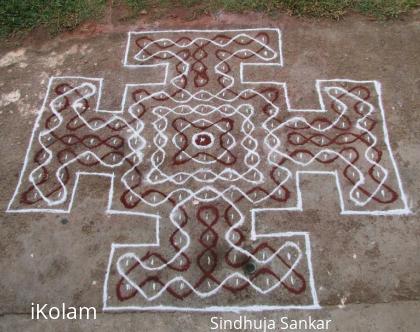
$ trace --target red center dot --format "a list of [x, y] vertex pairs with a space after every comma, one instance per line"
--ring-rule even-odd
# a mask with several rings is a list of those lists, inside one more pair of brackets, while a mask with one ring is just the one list
[[209, 146], [207, 145], [211, 144], [212, 140], [210, 136], [210, 135], [203, 133], [196, 136], [195, 139], [194, 143], [199, 146]]

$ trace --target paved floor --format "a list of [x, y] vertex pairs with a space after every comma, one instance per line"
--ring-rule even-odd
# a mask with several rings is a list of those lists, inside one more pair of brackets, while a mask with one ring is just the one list
[[[220, 314], [198, 313], [161, 313], [157, 321], [155, 313], [101, 313], [96, 321], [65, 322], [32, 322], [29, 317], [32, 302], [52, 305], [93, 306], [102, 311], [104, 288], [108, 290], [105, 307], [137, 309], [156, 305], [179, 308], [246, 307], [250, 310], [266, 305], [282, 307], [281, 311], [245, 314], [250, 317], [278, 319], [286, 314], [291, 318], [314, 317], [333, 320], [332, 331], [414, 331], [418, 320], [420, 281], [418, 209], [419, 138], [416, 126], [420, 80], [417, 56], [419, 29], [417, 13], [403, 21], [384, 24], [353, 16], [337, 23], [280, 17], [274, 20], [259, 15], [241, 16], [222, 14], [194, 22], [171, 21], [152, 24], [95, 26], [96, 31], [79, 32], [36, 44], [30, 42], [17, 49], [8, 49], [0, 52], [2, 153], [1, 204], [1, 268], [0, 328], [6, 330], [54, 330], [58, 327], [69, 330], [138, 330], [139, 326], [158, 331], [171, 331], [181, 323], [188, 330], [210, 330], [210, 317]], [[103, 144], [98, 149], [85, 126], [76, 154], [85, 158], [83, 167], [66, 168], [62, 185], [45, 176], [45, 169], [53, 174], [59, 168], [48, 162], [40, 177], [38, 194], [31, 186], [29, 173], [42, 163], [42, 149], [32, 144], [20, 186], [16, 188], [37, 114], [48, 91], [47, 105], [63, 111], [83, 96], [90, 104], [80, 106], [90, 116], [97, 101], [104, 110], [119, 110], [125, 85], [161, 81], [166, 71], [144, 65], [160, 63], [165, 59], [141, 59], [142, 49], [155, 56], [162, 50], [148, 49], [134, 38], [127, 44], [127, 30], [199, 29], [253, 29], [239, 47], [261, 54], [260, 62], [280, 63], [283, 58], [283, 66], [244, 67], [244, 78], [254, 81], [286, 82], [290, 106], [285, 101], [284, 88], [276, 87], [283, 94], [273, 101], [268, 95], [273, 84], [252, 85], [249, 91], [240, 82], [240, 63], [248, 61], [245, 54], [227, 63], [235, 83], [216, 83], [217, 77], [202, 75], [199, 69], [179, 91], [165, 85], [167, 95], [200, 93], [200, 84], [214, 95], [220, 94], [220, 100], [210, 107], [221, 107], [221, 100], [233, 100], [229, 93], [242, 96], [252, 110], [263, 109], [268, 103], [274, 113], [263, 113], [248, 124], [256, 126], [255, 133], [246, 133], [246, 115], [234, 101], [236, 113], [207, 119], [202, 114], [189, 119], [187, 114], [169, 121], [176, 132], [184, 133], [178, 126], [194, 127], [195, 131], [185, 133], [185, 140], [194, 138], [187, 147], [173, 138], [177, 134], [165, 131], [175, 145], [166, 151], [174, 159], [161, 165], [164, 174], [178, 173], [177, 166], [191, 174], [200, 169], [177, 159], [179, 147], [196, 162], [205, 156], [216, 159], [220, 164], [214, 190], [166, 205], [153, 204], [153, 196], [144, 195], [147, 190], [158, 190], [168, 196], [181, 185], [155, 185], [142, 189], [140, 206], [130, 204], [134, 200], [116, 186], [114, 199], [108, 200], [110, 180], [103, 177], [81, 177], [74, 198], [64, 190], [62, 203], [58, 188], [70, 190], [75, 185], [77, 171], [109, 172], [108, 168], [124, 162], [134, 169], [117, 167], [114, 174], [153, 176], [151, 165], [160, 157], [147, 144], [153, 142], [153, 118], [138, 116], [138, 120], [102, 116], [96, 120], [107, 124], [98, 136]], [[259, 216], [255, 225], [257, 234], [274, 233], [278, 234], [265, 242], [263, 248], [282, 248], [277, 260], [264, 261], [262, 247], [255, 244], [249, 224], [237, 225], [233, 234], [227, 232], [235, 220], [226, 219], [210, 232], [203, 216], [201, 225], [184, 230], [193, 240], [202, 239], [185, 257], [193, 266], [171, 274], [165, 268], [160, 277], [166, 280], [179, 276], [194, 282], [195, 288], [173, 283], [170, 293], [151, 300], [166, 285], [149, 278], [142, 288], [135, 289], [153, 265], [152, 257], [174, 257], [179, 234], [164, 223], [174, 206], [191, 218], [198, 211], [208, 212], [216, 223], [220, 215], [234, 206], [247, 223], [252, 221], [247, 213], [254, 208], [285, 208], [289, 210]], [[295, 179], [298, 171], [337, 172], [344, 175], [338, 188], [334, 176], [300, 175], [303, 211], [290, 210], [298, 204], [299, 191], [291, 183], [263, 182], [263, 189], [283, 189], [269, 200], [245, 202], [245, 193], [228, 201], [223, 197], [211, 200], [212, 193], [226, 190], [225, 169], [237, 170], [242, 175], [234, 184], [252, 197], [255, 179], [248, 169], [270, 175], [271, 168], [263, 163], [255, 167], [244, 152], [230, 148], [225, 138], [231, 132], [233, 140], [242, 140], [244, 133], [260, 143], [272, 135], [295, 143], [273, 156], [272, 149], [257, 148], [255, 156], [291, 170]], [[303, 169], [280, 162], [285, 155], [298, 157], [302, 149], [312, 145], [311, 154], [325, 149], [322, 136], [349, 140], [357, 138], [352, 150], [342, 151], [348, 141], [331, 143], [329, 149], [341, 153], [355, 151], [375, 155], [351, 164], [376, 180], [359, 187], [345, 177], [348, 169], [334, 161]], [[308, 113], [292, 113], [307, 121], [293, 121], [288, 129], [276, 128], [290, 120], [276, 113], [276, 109], [319, 109], [321, 105], [315, 81], [337, 79], [341, 81], [321, 83], [321, 100], [332, 101], [325, 109], [339, 111], [352, 107], [360, 116], [343, 121], [346, 131], [324, 131], [324, 127], [308, 129], [308, 123], [315, 127], [342, 118], [314, 117]], [[105, 213], [110, 210], [161, 214], [161, 248], [155, 252], [131, 247], [111, 250], [112, 243], [149, 243], [156, 238], [155, 220], [137, 216]], [[75, 119], [64, 117], [65, 130], [57, 131], [45, 112], [34, 134], [47, 145], [46, 129], [66, 140]], [[199, 43], [204, 33], [182, 32], [190, 41], [197, 37], [191, 66], [216, 65], [215, 59], [201, 60]], [[134, 141], [145, 138], [144, 163], [137, 168]], [[205, 187], [205, 178], [181, 186], [183, 195]], [[128, 95], [147, 109], [147, 101], [137, 85]], [[215, 297], [208, 299], [187, 291], [193, 289], [203, 295], [215, 289], [225, 279], [224, 289]], [[368, 115], [368, 130], [358, 127], [358, 120], [365, 115], [362, 105], [369, 111], [370, 104], [377, 112]], [[150, 104], [175, 109], [177, 104], [158, 97]], [[59, 164], [65, 164], [64, 156], [56, 144], [49, 148]], [[237, 234], [239, 242], [212, 242], [216, 233], [217, 238]], [[130, 134], [126, 127], [147, 123], [142, 134]], [[242, 287], [246, 280], [229, 277], [235, 272], [252, 280], [255, 287]], [[101, 100], [98, 100], [99, 82], [79, 77], [104, 78]], [[282, 35], [280, 46], [274, 29], [263, 31], [260, 27], [280, 28]], [[229, 152], [240, 159], [236, 168], [229, 164]], [[96, 154], [108, 165], [101, 169], [93, 161]], [[369, 150], [369, 137], [379, 138], [375, 150]], [[48, 81], [51, 76], [79, 76], [71, 79]], [[181, 36], [172, 32], [165, 35], [169, 43]], [[257, 272], [247, 272], [250, 260], [256, 262]], [[211, 260], [222, 261], [225, 256], [230, 265], [213, 265]], [[381, 102], [385, 113], [389, 144], [384, 129]], [[123, 67], [122, 59], [128, 64], [142, 64], [143, 68]], [[127, 140], [123, 146], [111, 140], [117, 136]], [[377, 181], [384, 170], [388, 173], [387, 182]], [[163, 49], [178, 54], [187, 48], [168, 49], [162, 44]], [[263, 50], [258, 42], [270, 47], [265, 61]], [[145, 95], [160, 91], [146, 85]], [[212, 269], [199, 269], [202, 258]], [[223, 32], [230, 41], [236, 38], [234, 32]], [[178, 71], [170, 69], [168, 78], [178, 77]], [[312, 139], [300, 149], [298, 136], [303, 140]], [[128, 183], [128, 190], [138, 194], [135, 185]], [[215, 284], [200, 283], [204, 275]], [[244, 140], [243, 151], [254, 151]], [[203, 103], [204, 95], [201, 100], [188, 102], [190, 106]], [[234, 319], [238, 314], [226, 313], [222, 317]], [[270, 128], [272, 119], [276, 119], [274, 135]], [[285, 311], [288, 306], [308, 309]], [[119, 264], [128, 266], [129, 272], [118, 268]], [[68, 208], [72, 202], [69, 214], [57, 210]], [[39, 199], [40, 193], [48, 193], [47, 199]], [[169, 264], [183, 266], [182, 261], [175, 261]], [[330, 151], [325, 161], [336, 156]], [[313, 140], [321, 139], [316, 150]], [[244, 260], [236, 266], [233, 259]], [[256, 100], [244, 94], [258, 95]], [[138, 296], [142, 289], [148, 296]], [[320, 310], [309, 310], [319, 304]], [[135, 258], [142, 257], [143, 266]]]

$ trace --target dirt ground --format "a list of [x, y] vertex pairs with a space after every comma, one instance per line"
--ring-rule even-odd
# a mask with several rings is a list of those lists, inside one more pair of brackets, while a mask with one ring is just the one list
[[[315, 85], [317, 79], [347, 78], [360, 81], [379, 80], [382, 85], [382, 96], [391, 144], [411, 213], [404, 215], [375, 216], [371, 215], [341, 215], [335, 180], [325, 177], [307, 177], [302, 183], [304, 211], [278, 214], [277, 232], [298, 231], [309, 232], [312, 251], [311, 257], [320, 310], [269, 311], [262, 313], [246, 313], [247, 317], [276, 319], [285, 315], [294, 318], [314, 317], [333, 320], [332, 331], [417, 331], [420, 324], [420, 229], [418, 215], [420, 200], [417, 196], [420, 189], [420, 137], [417, 125], [419, 121], [420, 68], [419, 61], [420, 13], [413, 13], [401, 20], [392, 22], [376, 22], [360, 16], [350, 16], [338, 22], [294, 18], [287, 16], [272, 18], [259, 14], [236, 15], [221, 13], [189, 21], [180, 17], [151, 22], [141, 21], [125, 23], [111, 16], [102, 24], [88, 24], [73, 32], [50, 38], [34, 33], [17, 47], [10, 43], [0, 50], [0, 117], [1, 139], [0, 218], [1, 226], [0, 331], [179, 331], [209, 331], [211, 316], [235, 319], [240, 314], [228, 313], [150, 312], [102, 313], [102, 300], [105, 275], [112, 243], [122, 239], [129, 242], [146, 242], [155, 234], [150, 226], [139, 226], [135, 220], [105, 213], [109, 183], [100, 178], [81, 179], [71, 213], [13, 213], [6, 210], [15, 190], [36, 116], [42, 105], [50, 76], [104, 77], [101, 109], [115, 109], [119, 107], [125, 84], [148, 82], [148, 73], [129, 70], [122, 66], [128, 31], [179, 29], [208, 29], [279, 28], [282, 32], [284, 67], [262, 73], [267, 80], [286, 82], [293, 107], [299, 109], [319, 109], [319, 103]], [[31, 302], [54, 305], [93, 306], [98, 310], [98, 319], [94, 321], [33, 321], [30, 316]]]

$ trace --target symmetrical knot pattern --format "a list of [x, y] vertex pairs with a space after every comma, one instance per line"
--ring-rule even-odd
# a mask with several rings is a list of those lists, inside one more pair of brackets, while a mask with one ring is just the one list
[[[302, 210], [299, 174], [330, 174], [336, 178], [341, 214], [401, 214], [409, 210], [389, 144], [378, 81], [326, 80], [317, 82], [320, 110], [298, 110], [290, 108], [286, 83], [265, 82], [259, 69], [283, 66], [280, 33], [277, 29], [252, 29], [254, 30], [139, 32], [129, 34], [124, 65], [129, 68], [153, 68], [166, 74], [163, 82], [126, 85], [121, 111], [99, 110], [102, 80], [76, 77], [56, 77], [51, 79], [44, 105], [36, 124], [18, 185], [7, 211], [17, 212], [69, 212], [80, 174], [108, 175], [112, 182], [107, 213], [133, 215], [158, 223], [158, 242], [146, 244], [113, 244], [105, 284], [104, 309], [166, 309], [195, 310], [283, 308], [313, 308], [318, 306], [310, 257], [309, 233], [300, 232], [260, 234], [256, 232], [257, 212], [291, 210]], [[246, 67], [251, 73], [248, 81], [245, 76]]]

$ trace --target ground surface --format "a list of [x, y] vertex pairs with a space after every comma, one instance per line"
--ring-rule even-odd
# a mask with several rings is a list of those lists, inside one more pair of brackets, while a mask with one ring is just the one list
[[[418, 59], [419, 16], [415, 13], [404, 21], [383, 24], [356, 17], [350, 17], [338, 23], [281, 17], [273, 20], [257, 15], [239, 16], [221, 14], [215, 17], [203, 17], [198, 21], [186, 22], [180, 19], [151, 24], [120, 25], [117, 20], [101, 25], [86, 26], [77, 32], [46, 41], [42, 36], [33, 36], [37, 44], [28, 40], [18, 49], [10, 45], [0, 54], [1, 96], [2, 170], [0, 202], [2, 207], [1, 262], [2, 271], [0, 308], [1, 312], [0, 327], [5, 330], [57, 330], [51, 323], [30, 321], [30, 302], [82, 306], [94, 306], [101, 311], [105, 275], [112, 242], [138, 243], [149, 241], [155, 235], [153, 226], [138, 225], [138, 219], [105, 214], [109, 182], [99, 178], [81, 178], [71, 213], [5, 213], [16, 187], [35, 118], [45, 96], [49, 77], [54, 76], [104, 77], [101, 109], [119, 109], [125, 83], [149, 82], [163, 73], [131, 70], [122, 67], [122, 60], [126, 51], [127, 31], [175, 29], [224, 29], [274, 27], [282, 30], [284, 67], [253, 74], [268, 81], [287, 82], [291, 104], [297, 109], [319, 109], [319, 102], [314, 83], [318, 79], [348, 78], [360, 81], [377, 80], [382, 83], [382, 95], [392, 150], [398, 166], [411, 214], [402, 216], [341, 215], [337, 190], [333, 177], [307, 177], [301, 182], [304, 212], [280, 212], [272, 219], [263, 219], [268, 229], [277, 232], [299, 231], [309, 233], [312, 251], [311, 259], [317, 296], [322, 309], [313, 311], [293, 311], [289, 317], [313, 316], [333, 319], [335, 331], [414, 331], [419, 324], [420, 262], [418, 257], [420, 229], [417, 216], [420, 202], [416, 196], [420, 186], [417, 175], [420, 171], [418, 149], [420, 141], [417, 130], [420, 85]], [[181, 324], [185, 330], [208, 330], [210, 313], [160, 313], [157, 321], [155, 313], [137, 313], [101, 314], [97, 321], [70, 323], [54, 322], [70, 331], [91, 329], [104, 330], [138, 330], [139, 324], [145, 329], [166, 331], [177, 330]], [[245, 294], [241, 300], [263, 305], [266, 301], [259, 296]], [[246, 315], [250, 317], [277, 317], [286, 311]], [[286, 295], [276, 302], [307, 301]], [[231, 305], [235, 298], [222, 298], [220, 305]], [[200, 300], [192, 300], [191, 305], [197, 305]], [[303, 274], [308, 273], [307, 267], [303, 266]], [[224, 314], [232, 319], [236, 314]]]

